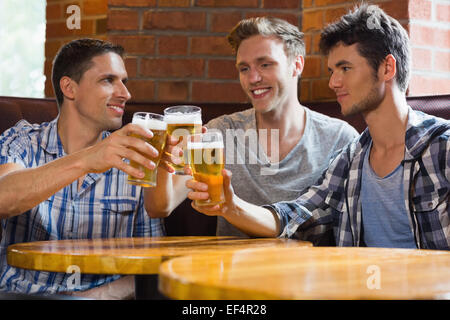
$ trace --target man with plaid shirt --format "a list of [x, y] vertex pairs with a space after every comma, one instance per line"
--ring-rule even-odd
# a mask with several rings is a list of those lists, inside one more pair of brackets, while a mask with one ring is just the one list
[[150, 131], [133, 124], [122, 125], [125, 104], [132, 97], [125, 85], [128, 77], [123, 60], [124, 48], [111, 43], [96, 39], [78, 39], [65, 44], [58, 52], [53, 63], [52, 81], [56, 96], [59, 114], [53, 121], [34, 125], [22, 120], [0, 136], [0, 259], [0, 291], [30, 294], [48, 294], [63, 293], [95, 299], [131, 299], [134, 295], [134, 278], [130, 276], [81, 274], [77, 284], [72, 283], [71, 274], [29, 270], [13, 267], [7, 264], [7, 246], [16, 243], [49, 240], [157, 236], [164, 236], [164, 226], [161, 219], [150, 219], [146, 210], [148, 199], [143, 188], [126, 184], [128, 174], [143, 177], [143, 172], [131, 167], [126, 159], [135, 161], [152, 170], [156, 165], [148, 159], [158, 156], [158, 151], [142, 140], [131, 136], [136, 135], [150, 139], [153, 135]]
[[[410, 48], [407, 33], [397, 21], [384, 13], [379, 7], [364, 4], [327, 27], [322, 32], [320, 45], [322, 52], [328, 55], [328, 68], [331, 73], [329, 87], [335, 91], [343, 115], [362, 114], [368, 126], [361, 136], [347, 146], [330, 162], [330, 166], [315, 185], [304, 191], [298, 199], [260, 207], [248, 203], [235, 196], [230, 185], [231, 173], [224, 170], [225, 205], [196, 209], [205, 214], [222, 216], [235, 226], [250, 235], [292, 237], [311, 241], [317, 245], [392, 247], [450, 250], [450, 121], [431, 116], [412, 110], [407, 104], [405, 96], [410, 74]], [[207, 189], [203, 184], [191, 180], [186, 183], [193, 191], [188, 196], [191, 200], [208, 198]]]

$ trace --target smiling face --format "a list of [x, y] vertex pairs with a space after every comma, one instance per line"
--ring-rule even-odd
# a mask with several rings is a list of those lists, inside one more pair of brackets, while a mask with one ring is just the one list
[[265, 37], [260, 35], [256, 35], [242, 41], [238, 49], [236, 57], [236, 64], [239, 74], [241, 86], [249, 98], [256, 112], [266, 113], [291, 102], [291, 100], [297, 101], [297, 84], [298, 80], [295, 59], [288, 58], [285, 52], [283, 42], [274, 36], [270, 37]]
[[330, 50], [328, 58], [328, 68], [331, 74], [329, 82], [329, 86], [336, 94], [338, 103], [340, 104], [342, 114], [346, 116], [361, 113], [366, 113], [377, 108], [383, 99], [382, 81], [379, 80], [377, 74], [369, 64], [366, 59], [359, 54], [356, 44], [348, 46], [339, 43]]
[[109, 52], [92, 58], [92, 65], [83, 75], [78, 83], [74, 82], [74, 97], [73, 101], [76, 109], [76, 112], [82, 124], [90, 126], [101, 131], [108, 130], [115, 130], [121, 127], [125, 104], [131, 97], [125, 85], [127, 78], [127, 73], [122, 58], [116, 53]]

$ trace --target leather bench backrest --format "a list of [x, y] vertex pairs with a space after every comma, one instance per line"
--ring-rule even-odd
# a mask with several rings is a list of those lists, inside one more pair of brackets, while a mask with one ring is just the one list
[[[0, 96], [0, 133], [11, 127], [21, 119], [26, 119], [31, 123], [38, 123], [50, 121], [56, 117], [58, 112], [55, 100], [51, 99], [8, 97]], [[206, 216], [196, 212], [191, 206], [190, 202], [187, 198], [165, 221], [166, 228], [168, 235], [215, 235], [216, 218]], [[412, 108], [450, 120], [450, 95], [415, 97], [407, 97], [408, 103]], [[305, 102], [304, 105], [314, 110], [330, 116], [346, 120], [361, 133], [366, 126], [361, 116], [342, 117], [339, 105], [335, 102]], [[210, 103], [185, 103], [201, 106], [203, 123], [224, 114], [228, 114], [249, 108], [250, 104]], [[123, 124], [130, 123], [133, 112], [144, 111], [162, 114], [165, 107], [173, 105], [179, 105], [183, 103], [133, 102], [128, 102], [123, 120]]]

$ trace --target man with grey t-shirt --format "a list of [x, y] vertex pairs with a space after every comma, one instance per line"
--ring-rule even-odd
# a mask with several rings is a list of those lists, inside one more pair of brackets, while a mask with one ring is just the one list
[[[285, 200], [293, 200], [297, 198], [303, 189], [313, 185], [327, 167], [334, 153], [343, 147], [357, 135], [356, 130], [344, 121], [326, 116], [302, 106], [305, 111], [305, 129], [302, 137], [283, 159], [271, 163], [266, 155], [262, 146], [255, 142], [255, 137], [257, 133], [256, 127], [255, 109], [250, 109], [229, 115], [225, 115], [212, 120], [206, 125], [209, 130], [220, 129], [224, 138], [226, 160], [225, 167], [233, 173], [232, 184], [235, 194], [240, 198], [256, 205], [263, 205]], [[245, 234], [230, 224], [223, 217], [218, 217], [217, 230], [217, 235], [227, 235], [246, 236]], [[259, 133], [265, 135], [264, 131]]]
[[[219, 129], [224, 136], [226, 168], [233, 172], [232, 185], [238, 197], [249, 202], [260, 205], [283, 200], [295, 199], [301, 191], [314, 183], [327, 166], [333, 154], [359, 135], [357, 131], [345, 122], [310, 110], [299, 103], [298, 96], [298, 80], [303, 70], [305, 50], [302, 33], [294, 26], [281, 19], [261, 17], [242, 20], [229, 34], [228, 40], [236, 53], [236, 66], [239, 72], [240, 82], [252, 105], [251, 109], [217, 118], [207, 123], [208, 130]], [[170, 176], [163, 170], [158, 170], [158, 187], [153, 190], [154, 201], [150, 202], [153, 208], [146, 208], [151, 217], [165, 217], [189, 194], [185, 184], [190, 177]], [[245, 235], [219, 217], [217, 231], [219, 235]], [[172, 161], [166, 154], [163, 158], [163, 163]], [[170, 142], [167, 152], [172, 153]]]

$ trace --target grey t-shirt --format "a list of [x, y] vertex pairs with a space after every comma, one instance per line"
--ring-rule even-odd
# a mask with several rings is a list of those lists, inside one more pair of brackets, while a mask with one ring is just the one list
[[[295, 147], [280, 162], [271, 164], [262, 147], [259, 146], [256, 131], [255, 113], [253, 108], [244, 111], [222, 116], [212, 120], [206, 125], [210, 130], [217, 129], [221, 131], [224, 137], [226, 160], [225, 168], [232, 172], [232, 184], [235, 194], [242, 199], [256, 205], [264, 205], [286, 200], [295, 200], [304, 189], [314, 184], [328, 166], [329, 162], [334, 154], [359, 135], [357, 131], [345, 121], [327, 116], [304, 107], [306, 118], [304, 134]], [[229, 235], [244, 236], [246, 235], [222, 218], [218, 216], [217, 235]], [[262, 130], [259, 135], [266, 133]]]
[[400, 248], [417, 248], [414, 237], [413, 231], [409, 221], [409, 211], [405, 205], [403, 182], [404, 166], [401, 164], [389, 174], [384, 177], [379, 177], [372, 168], [369, 161], [369, 157], [372, 143], [364, 157], [361, 182], [361, 193], [360, 197], [361, 201], [363, 234], [362, 237], [365, 245], [369, 247]]

